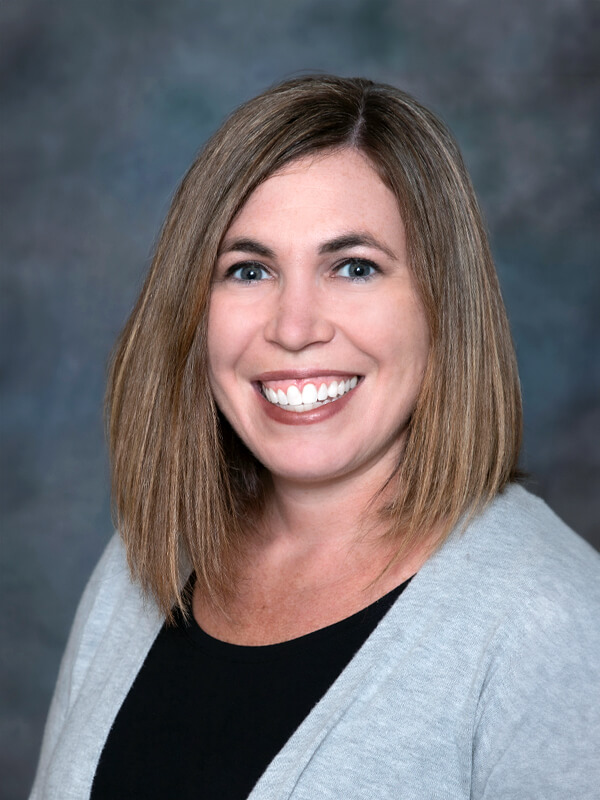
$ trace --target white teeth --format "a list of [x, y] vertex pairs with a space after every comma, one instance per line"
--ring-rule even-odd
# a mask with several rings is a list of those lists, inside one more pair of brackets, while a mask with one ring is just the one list
[[317, 400], [318, 394], [317, 390], [314, 384], [309, 383], [304, 386], [302, 393], [302, 404], [305, 405], [314, 403]]
[[296, 406], [292, 406], [288, 407], [289, 411], [297, 412], [299, 413], [312, 410], [317, 407], [318, 407], [318, 403], [313, 403], [309, 404], [301, 404]]
[[358, 385], [358, 375], [350, 379], [338, 381], [334, 380], [328, 385], [323, 381], [319, 387], [312, 383], [306, 383], [301, 392], [295, 384], [290, 385], [285, 393], [282, 389], [275, 389], [263, 386], [263, 393], [267, 400], [273, 404], [287, 406], [289, 410], [299, 412], [308, 411], [319, 406], [336, 400]]
[[302, 404], [302, 395], [299, 390], [295, 385], [291, 385], [287, 391], [287, 396], [288, 404], [293, 406], [297, 406]]

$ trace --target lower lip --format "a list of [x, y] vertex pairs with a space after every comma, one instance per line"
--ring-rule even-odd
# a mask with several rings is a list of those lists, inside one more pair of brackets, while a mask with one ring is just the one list
[[259, 400], [264, 411], [272, 419], [285, 425], [301, 425], [314, 424], [327, 420], [343, 410], [357, 387], [336, 400], [309, 411], [302, 412], [286, 411], [278, 405], [270, 403], [264, 396], [258, 386], [256, 389]]

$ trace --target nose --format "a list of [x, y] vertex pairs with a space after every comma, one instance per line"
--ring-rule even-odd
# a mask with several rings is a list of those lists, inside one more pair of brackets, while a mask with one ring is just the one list
[[334, 337], [335, 329], [326, 301], [318, 287], [297, 276], [280, 288], [274, 303], [273, 311], [265, 327], [265, 339], [291, 351], [298, 351], [313, 345], [330, 341]]

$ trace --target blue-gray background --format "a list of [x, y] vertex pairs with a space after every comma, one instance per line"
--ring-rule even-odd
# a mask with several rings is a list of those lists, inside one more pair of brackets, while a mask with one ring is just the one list
[[112, 530], [101, 409], [107, 356], [139, 289], [155, 237], [175, 187], [200, 145], [232, 108], [276, 80], [306, 69], [370, 76], [410, 90], [448, 121], [462, 147], [486, 216], [520, 360], [526, 415], [525, 466], [534, 474], [534, 487], [573, 527], [598, 544], [600, 424], [598, 172], [599, 5], [593, 0], [254, 0], [99, 0], [5, 0], [0, 11], [2, 38], [0, 46], [2, 122], [1, 315], [2, 464], [1, 651], [0, 793], [5, 800], [24, 796], [32, 776], [47, 707], [68, 629], [83, 584]]

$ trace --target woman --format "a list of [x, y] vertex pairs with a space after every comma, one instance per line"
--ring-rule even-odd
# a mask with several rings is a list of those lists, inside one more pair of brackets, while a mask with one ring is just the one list
[[108, 412], [115, 506], [120, 534], [110, 544], [84, 595], [66, 653], [49, 717], [33, 798], [177, 797], [262, 798], [592, 798], [600, 782], [596, 760], [600, 719], [591, 696], [598, 682], [599, 629], [598, 556], [537, 500], [515, 485], [521, 426], [519, 386], [510, 334], [481, 218], [460, 154], [448, 131], [432, 114], [399, 90], [366, 81], [322, 76], [287, 81], [239, 108], [206, 145], [175, 196], [145, 287], [117, 345], [109, 381]]

